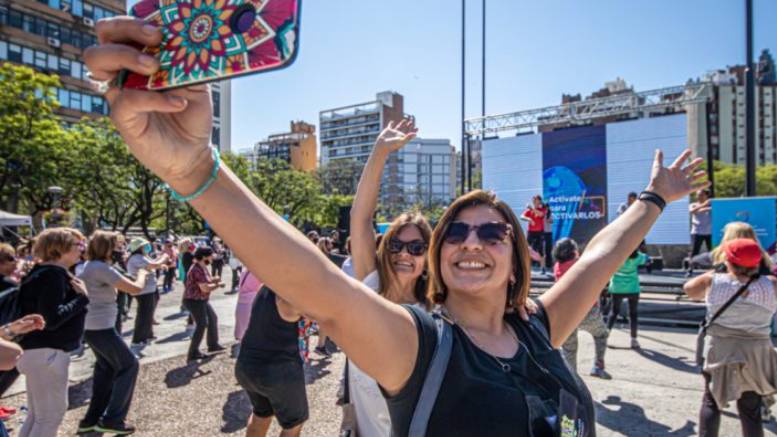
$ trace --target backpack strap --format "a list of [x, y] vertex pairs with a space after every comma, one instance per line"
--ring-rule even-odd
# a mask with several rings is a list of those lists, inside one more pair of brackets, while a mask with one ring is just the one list
[[445, 375], [452, 349], [452, 329], [449, 324], [445, 322], [443, 318], [438, 315], [433, 315], [437, 331], [437, 343], [422, 386], [421, 392], [412, 417], [408, 433], [409, 437], [425, 437], [426, 431], [433, 407], [436, 401], [442, 381]]

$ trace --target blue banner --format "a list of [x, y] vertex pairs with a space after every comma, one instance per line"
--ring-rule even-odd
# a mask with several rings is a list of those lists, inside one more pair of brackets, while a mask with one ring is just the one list
[[600, 230], [607, 224], [607, 159], [605, 126], [591, 126], [547, 132], [542, 134], [543, 164], [543, 196], [552, 213], [553, 221], [552, 228], [554, 241], [567, 236], [584, 245]]
[[777, 197], [758, 197], [750, 198], [711, 199], [712, 211], [712, 235], [713, 245], [717, 247], [722, 239], [725, 225], [735, 221], [748, 223], [753, 227], [758, 238], [760, 245], [770, 253], [774, 252], [777, 239]]

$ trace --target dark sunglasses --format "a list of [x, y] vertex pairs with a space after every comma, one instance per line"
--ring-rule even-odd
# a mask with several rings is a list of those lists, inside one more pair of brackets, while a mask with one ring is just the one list
[[492, 222], [479, 225], [470, 226], [469, 224], [461, 222], [453, 222], [448, 227], [444, 240], [447, 244], [460, 244], [464, 242], [472, 231], [475, 231], [477, 236], [482, 242], [492, 245], [503, 242], [512, 232], [512, 227], [510, 224], [501, 222]]
[[391, 238], [388, 242], [387, 247], [388, 251], [393, 254], [398, 254], [402, 252], [403, 248], [406, 248], [408, 253], [413, 256], [419, 256], [424, 255], [427, 248], [427, 244], [422, 240], [414, 240], [406, 242], [395, 238]]

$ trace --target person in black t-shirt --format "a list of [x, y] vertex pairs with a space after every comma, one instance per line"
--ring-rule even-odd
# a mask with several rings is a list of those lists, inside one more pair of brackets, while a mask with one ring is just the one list
[[[584, 387], [574, 378], [557, 349], [585, 316], [609, 278], [644, 238], [666, 204], [708, 185], [699, 169], [701, 158], [687, 163], [692, 153], [688, 149], [671, 166], [663, 167], [663, 154], [658, 150], [647, 189], [635, 204], [592, 239], [576, 265], [539, 299], [539, 311], [525, 323], [511, 314], [527, 301], [530, 280], [527, 242], [509, 206], [481, 190], [462, 196], [445, 212], [432, 237], [429, 252], [432, 299], [444, 305], [448, 319], [454, 323], [453, 352], [424, 435], [433, 436], [463, 434], [453, 426], [466, 416], [468, 429], [475, 429], [479, 435], [526, 435], [543, 422], [565, 435], [594, 436], [593, 404]], [[390, 302], [336, 268], [309, 240], [248, 190], [210, 148], [211, 110], [210, 94], [192, 86], [174, 95], [110, 88], [113, 121], [133, 155], [181, 195], [195, 194], [190, 204], [243, 260], [247, 269], [260, 278], [296, 310], [317, 321], [363, 372], [378, 382], [387, 397], [394, 434], [407, 436], [428, 364], [436, 344], [431, 316]], [[142, 23], [112, 18], [97, 30], [101, 45], [89, 48], [86, 65], [94, 75], [109, 81], [128, 54], [141, 55], [128, 41], [145, 45], [159, 43], [162, 33], [141, 32]], [[511, 387], [524, 395], [504, 397], [502, 389]], [[137, 65], [125, 66], [134, 71], [149, 73]], [[455, 397], [466, 387], [466, 396]], [[498, 381], [490, 378], [502, 371]]]
[[70, 361], [70, 352], [77, 349], [80, 345], [84, 330], [84, 325], [88, 301], [86, 289], [82, 281], [67, 271], [78, 262], [85, 248], [85, 238], [77, 230], [68, 228], [54, 228], [43, 231], [37, 238], [32, 252], [41, 262], [32, 269], [22, 286], [19, 297], [22, 315], [38, 313], [45, 319], [46, 329], [27, 334], [20, 342], [24, 352], [17, 365], [18, 370], [25, 375], [29, 411], [19, 435], [54, 436], [67, 409], [68, 368]]
[[236, 377], [241, 386], [245, 389], [253, 407], [253, 413], [248, 422], [246, 435], [250, 437], [265, 437], [274, 415], [284, 431], [282, 435], [291, 437], [299, 435], [303, 424], [308, 418], [308, 406], [305, 387], [305, 378], [303, 365], [299, 350], [297, 325], [302, 316], [268, 287], [262, 287], [254, 300], [248, 327], [242, 339], [235, 370]]

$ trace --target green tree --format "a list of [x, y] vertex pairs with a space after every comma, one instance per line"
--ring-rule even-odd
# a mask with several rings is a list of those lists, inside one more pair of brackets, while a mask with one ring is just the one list
[[[745, 195], [745, 170], [743, 165], [728, 164], [717, 161], [714, 164], [714, 189], [716, 197], [740, 197]], [[777, 166], [774, 165], [758, 166], [756, 172], [756, 194], [760, 196], [771, 195], [777, 195]]]
[[43, 212], [52, 209], [58, 199], [47, 190], [51, 186], [61, 186], [64, 190], [61, 199], [71, 199], [75, 188], [69, 185], [69, 166], [74, 160], [73, 145], [54, 112], [59, 105], [54, 91], [59, 84], [59, 77], [40, 73], [30, 68], [6, 63], [0, 66], [0, 204], [15, 212], [22, 209], [36, 217], [39, 224]]

